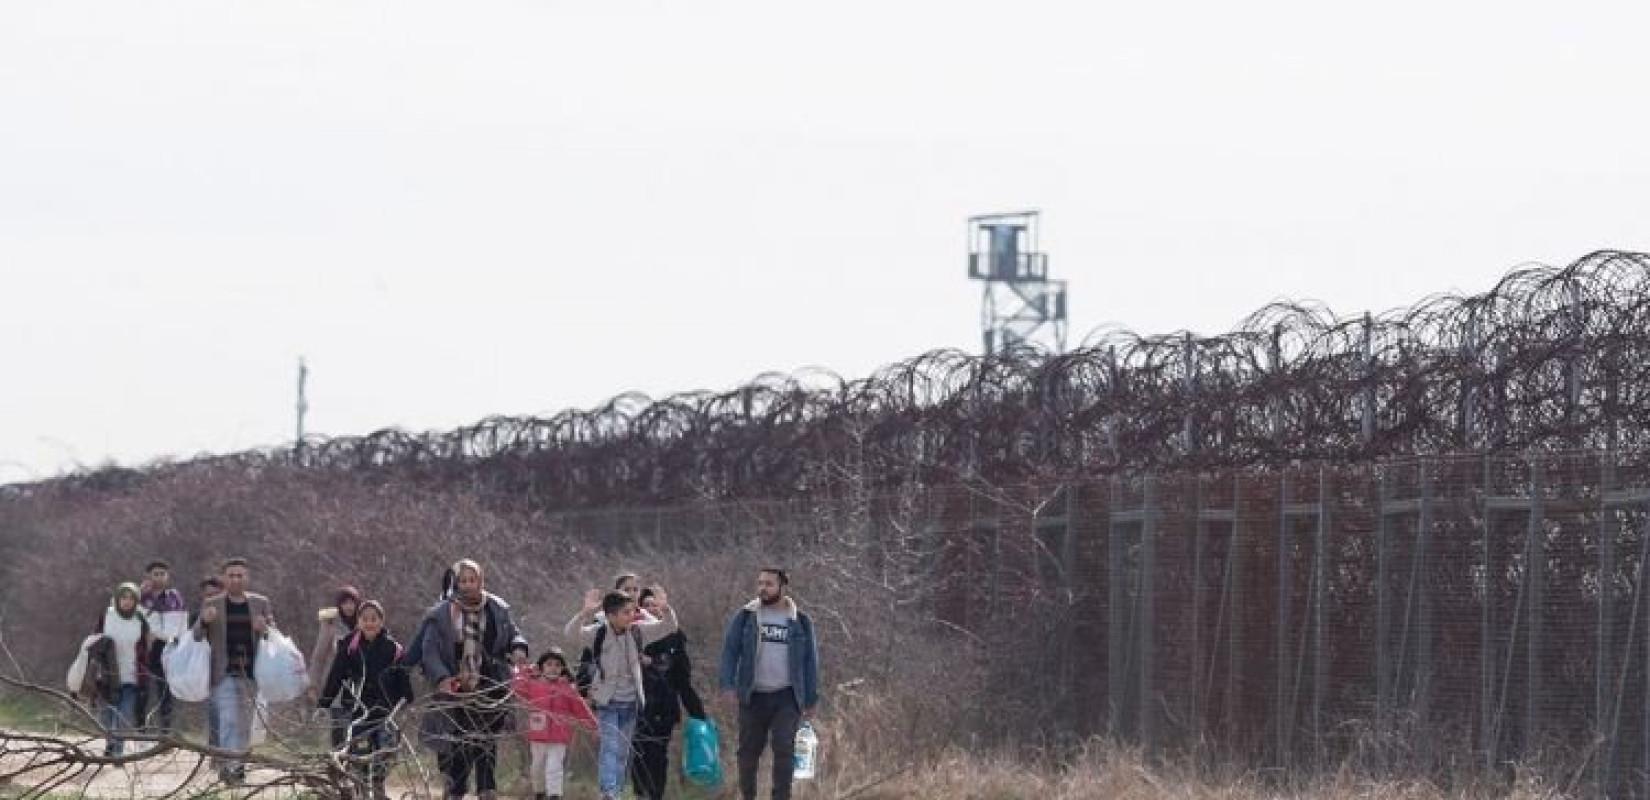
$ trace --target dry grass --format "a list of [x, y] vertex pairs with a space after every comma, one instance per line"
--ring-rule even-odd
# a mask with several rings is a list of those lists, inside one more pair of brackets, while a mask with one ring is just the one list
[[1041, 755], [1033, 748], [981, 744], [971, 735], [958, 736], [958, 717], [921, 718], [936, 697], [950, 704], [966, 703], [966, 696], [942, 689], [919, 703], [906, 693], [889, 694], [853, 686], [838, 688], [833, 705], [818, 724], [822, 748], [820, 775], [798, 797], [838, 800], [1139, 800], [1277, 800], [1281, 798], [1330, 798], [1336, 800], [1428, 800], [1435, 798], [1514, 798], [1526, 800], [1577, 797], [1588, 787], [1574, 785], [1581, 774], [1571, 765], [1556, 762], [1539, 768], [1517, 768], [1488, 781], [1457, 777], [1447, 786], [1419, 776], [1378, 778], [1350, 762], [1322, 775], [1283, 778], [1273, 773], [1182, 758], [1148, 766], [1138, 750], [1103, 739], [1092, 739], [1066, 758]]
[[1374, 779], [1349, 768], [1296, 786], [1281, 787], [1257, 774], [1232, 771], [1210, 774], [1189, 763], [1147, 768], [1137, 752], [1096, 742], [1080, 757], [1063, 766], [1037, 765], [1004, 756], [983, 756], [954, 748], [902, 770], [878, 772], [850, 763], [831, 764], [833, 770], [849, 776], [834, 779], [828, 776], [801, 796], [863, 800], [1128, 800], [1276, 800], [1280, 798], [1322, 798], [1330, 800], [1428, 800], [1435, 798], [1512, 798], [1526, 800], [1572, 797], [1546, 782], [1533, 771], [1521, 771], [1512, 785], [1443, 787], [1424, 779]]

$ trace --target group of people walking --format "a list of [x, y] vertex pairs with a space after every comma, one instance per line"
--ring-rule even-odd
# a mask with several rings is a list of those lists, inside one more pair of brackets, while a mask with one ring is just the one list
[[[591, 589], [562, 632], [580, 651], [574, 664], [559, 647], [544, 647], [535, 658], [506, 601], [487, 590], [485, 569], [466, 558], [447, 569], [438, 601], [424, 613], [414, 637], [405, 647], [388, 633], [386, 609], [351, 586], [342, 587], [318, 617], [319, 628], [309, 660], [310, 698], [330, 718], [330, 746], [374, 797], [385, 797], [385, 777], [396, 746], [390, 718], [416, 699], [411, 673], [422, 672], [428, 694], [419, 729], [421, 742], [435, 753], [449, 799], [473, 790], [484, 800], [496, 798], [500, 743], [520, 742], [536, 799], [561, 797], [567, 749], [579, 728], [598, 736], [597, 782], [602, 798], [617, 798], [628, 776], [638, 798], [661, 800], [667, 787], [670, 741], [683, 716], [704, 720], [708, 713], [693, 685], [688, 643], [666, 590], [627, 572], [614, 578], [611, 591]], [[218, 775], [228, 786], [242, 783], [256, 699], [258, 651], [275, 626], [275, 610], [267, 597], [249, 591], [249, 562], [233, 557], [200, 586], [202, 596], [192, 611], [170, 581], [170, 566], [159, 560], [148, 565], [143, 583], [118, 585], [86, 651], [93, 668], [78, 691], [98, 704], [100, 722], [109, 732], [106, 756], [122, 755], [121, 733], [139, 727], [172, 735], [173, 709], [162, 657], [168, 644], [185, 636], [211, 645], [208, 744], [220, 752]], [[818, 655], [811, 621], [789, 595], [786, 572], [770, 568], [758, 572], [755, 598], [730, 615], [718, 666], [719, 697], [738, 710], [738, 774], [742, 797], [754, 800], [760, 759], [771, 748], [774, 799], [789, 798], [796, 729], [818, 704]]]

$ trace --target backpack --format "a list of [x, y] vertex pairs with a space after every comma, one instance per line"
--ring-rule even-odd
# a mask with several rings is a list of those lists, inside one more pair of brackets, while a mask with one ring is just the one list
[[[595, 633], [592, 645], [582, 649], [574, 676], [574, 682], [580, 695], [588, 700], [590, 687], [603, 676], [600, 664], [602, 649], [609, 627], [604, 621]], [[633, 624], [629, 629], [639, 655], [643, 650], [642, 631]], [[640, 690], [644, 687], [636, 687]]]

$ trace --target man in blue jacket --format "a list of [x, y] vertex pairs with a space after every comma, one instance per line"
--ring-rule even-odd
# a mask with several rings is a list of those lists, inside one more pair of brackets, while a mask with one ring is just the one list
[[818, 701], [818, 657], [812, 622], [788, 594], [789, 577], [779, 568], [761, 569], [757, 581], [757, 598], [733, 613], [725, 633], [718, 680], [725, 699], [739, 702], [739, 739], [737, 759], [742, 800], [755, 800], [758, 767], [764, 748], [771, 744], [773, 752], [773, 800], [790, 800], [795, 737], [802, 720], [811, 718]]

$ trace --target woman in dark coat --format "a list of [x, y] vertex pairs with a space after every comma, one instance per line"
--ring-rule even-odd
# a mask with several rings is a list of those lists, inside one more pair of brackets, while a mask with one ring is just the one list
[[421, 732], [424, 743], [434, 751], [446, 780], [447, 798], [461, 798], [466, 792], [473, 771], [477, 794], [484, 800], [497, 798], [496, 776], [497, 746], [509, 708], [511, 674], [508, 653], [513, 643], [526, 643], [511, 617], [508, 603], [484, 590], [484, 572], [478, 563], [467, 559], [454, 564], [455, 588], [453, 594], [430, 609], [423, 622], [420, 661], [424, 673], [434, 690], [434, 702], [424, 714]]

